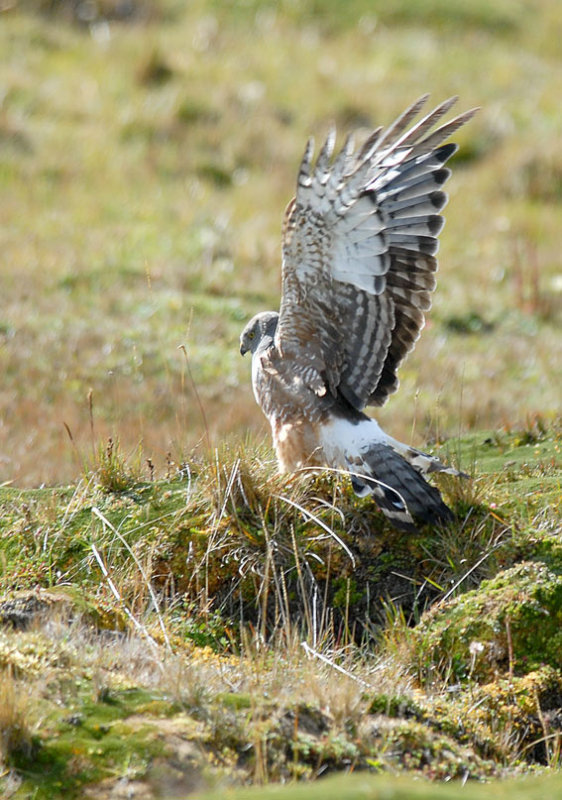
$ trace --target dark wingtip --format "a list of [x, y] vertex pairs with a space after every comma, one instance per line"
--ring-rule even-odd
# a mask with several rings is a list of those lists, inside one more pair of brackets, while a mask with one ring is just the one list
[[441, 163], [445, 163], [458, 149], [458, 145], [452, 142], [440, 146], [434, 151], [434, 155]]
[[442, 229], [444, 225], [444, 219], [441, 215], [437, 214], [432, 214], [427, 217], [427, 224], [430, 232], [432, 236], [437, 236]]
[[428, 195], [428, 198], [432, 205], [436, 210], [440, 210], [446, 205], [447, 201], [447, 196], [446, 192], [439, 190], [435, 190]]

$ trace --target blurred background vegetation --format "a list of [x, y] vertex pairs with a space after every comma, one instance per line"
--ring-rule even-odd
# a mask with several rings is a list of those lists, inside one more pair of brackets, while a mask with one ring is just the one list
[[480, 104], [482, 111], [459, 136], [440, 256], [440, 282], [429, 323], [416, 349], [401, 371], [402, 388], [379, 415], [389, 432], [415, 442], [439, 439], [475, 428], [511, 427], [538, 413], [554, 417], [560, 405], [562, 301], [561, 233], [562, 169], [561, 61], [562, 5], [558, 0], [290, 0], [280, 2], [213, 0], [0, 0], [0, 480], [25, 485], [73, 480], [104, 437], [118, 438], [125, 452], [141, 450], [159, 472], [187, 457], [193, 447], [250, 430], [262, 438], [268, 431], [251, 395], [249, 363], [238, 357], [238, 330], [255, 311], [278, 306], [282, 211], [292, 195], [297, 167], [309, 133], [321, 139], [334, 121], [340, 135], [386, 123], [423, 92], [436, 103], [453, 94], [460, 94], [459, 111]]

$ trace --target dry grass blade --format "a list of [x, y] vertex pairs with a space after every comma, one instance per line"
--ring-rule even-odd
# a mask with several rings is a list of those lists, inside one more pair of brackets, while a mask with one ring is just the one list
[[[138, 558], [124, 537], [95, 505], [92, 509], [92, 513], [100, 519], [103, 525], [108, 527], [114, 533], [125, 548], [133, 560], [141, 576], [150, 595], [157, 618], [167, 647], [170, 652], [172, 650], [167, 631], [160, 610], [159, 604], [150, 581], [143, 567]], [[109, 575], [105, 576], [109, 579]]]
[[[102, 557], [94, 543], [91, 543], [91, 550], [103, 574], [114, 597], [118, 600], [126, 615], [130, 619], [134, 626], [143, 636], [148, 642], [152, 648], [155, 656], [159, 654], [158, 645], [148, 632], [145, 626], [138, 620], [125, 603], [112, 578], [104, 562]], [[163, 670], [162, 664], [159, 668]]]
[[499, 548], [499, 544], [496, 547], [488, 551], [468, 570], [466, 572], [447, 592], [440, 601], [440, 603], [445, 603], [454, 593], [459, 586], [482, 564]]
[[338, 535], [333, 530], [314, 514], [303, 506], [287, 497], [280, 495], [272, 495], [277, 499], [295, 508], [302, 513], [305, 518], [315, 523], [330, 535], [347, 554], [354, 568], [356, 567], [356, 560], [352, 552]]
[[316, 650], [311, 648], [305, 641], [301, 642], [301, 646], [309, 657], [317, 659], [331, 668], [335, 670], [343, 675], [368, 689], [373, 690], [375, 687], [365, 681], [342, 667], [335, 662]]
[[4, 667], [0, 673], [0, 769], [15, 756], [22, 754], [30, 755], [33, 749], [33, 738], [29, 723], [30, 698], [26, 695], [25, 688], [13, 676], [10, 669]]

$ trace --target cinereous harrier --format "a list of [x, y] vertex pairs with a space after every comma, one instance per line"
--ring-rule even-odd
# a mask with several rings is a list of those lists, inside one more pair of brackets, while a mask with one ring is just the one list
[[309, 140], [298, 174], [296, 195], [287, 208], [283, 230], [282, 294], [280, 312], [260, 312], [246, 326], [240, 338], [240, 352], [252, 352], [252, 379], [255, 398], [270, 422], [281, 472], [312, 466], [324, 466], [349, 471], [355, 492], [361, 496], [371, 494], [383, 512], [398, 529], [416, 530], [414, 519], [430, 524], [448, 520], [453, 516], [438, 492], [423, 476], [439, 470], [458, 475], [455, 469], [386, 435], [375, 420], [362, 413], [366, 405], [382, 406], [398, 386], [397, 370], [419, 336], [435, 285], [437, 237], [445, 222], [440, 214], [448, 199], [441, 188], [451, 174], [444, 165], [458, 147], [444, 141], [474, 115], [475, 108], [432, 130], [457, 99], [447, 100], [410, 127], [426, 100], [424, 95], [385, 130], [378, 127], [356, 153], [350, 136], [336, 158], [332, 159], [336, 132], [331, 132], [312, 167], [314, 140]]

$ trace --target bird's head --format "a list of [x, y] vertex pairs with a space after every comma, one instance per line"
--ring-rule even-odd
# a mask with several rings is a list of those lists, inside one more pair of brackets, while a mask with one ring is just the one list
[[278, 322], [279, 315], [277, 312], [267, 311], [255, 315], [246, 325], [240, 337], [240, 352], [242, 356], [249, 351], [253, 354], [263, 342], [267, 347], [273, 340]]

